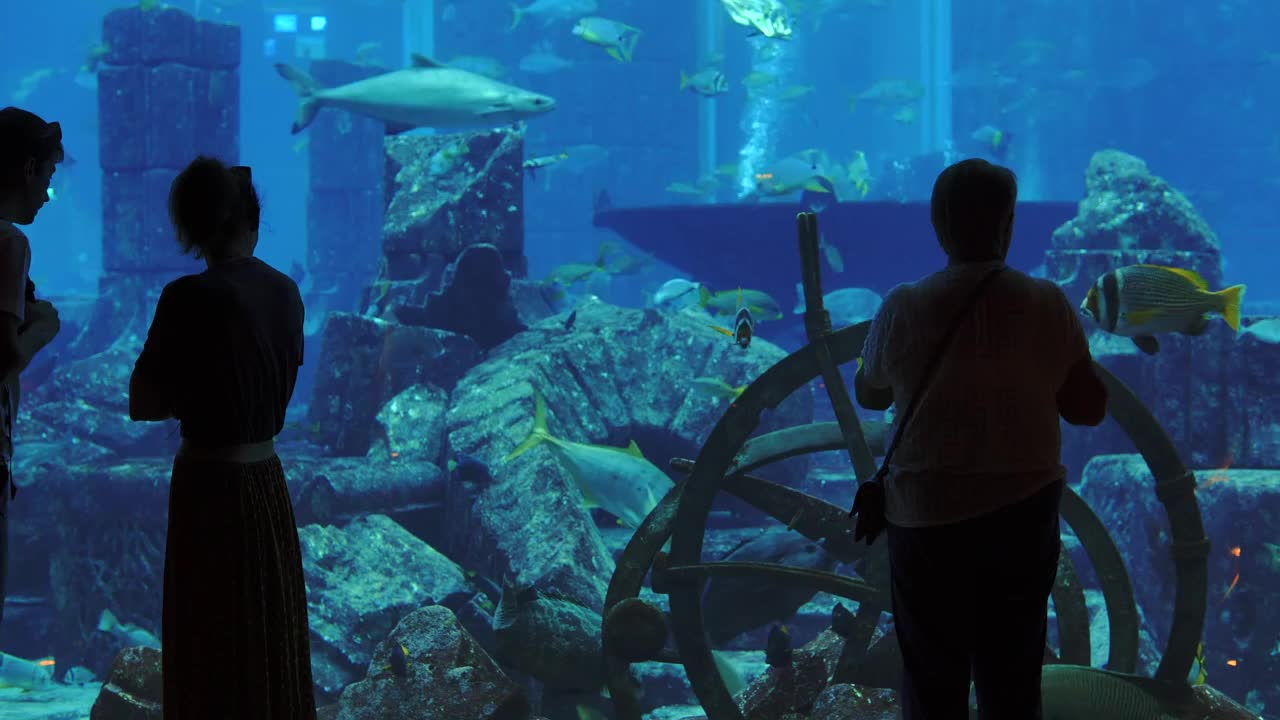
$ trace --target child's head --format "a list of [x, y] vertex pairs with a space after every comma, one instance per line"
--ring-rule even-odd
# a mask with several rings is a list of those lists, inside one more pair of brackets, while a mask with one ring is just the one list
[[19, 224], [30, 224], [48, 198], [48, 188], [56, 166], [64, 158], [61, 129], [57, 122], [46, 122], [35, 114], [15, 107], [0, 109], [0, 218]]

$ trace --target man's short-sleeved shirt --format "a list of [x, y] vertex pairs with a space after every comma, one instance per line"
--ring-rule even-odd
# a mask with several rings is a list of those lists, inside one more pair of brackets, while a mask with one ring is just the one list
[[[944, 353], [891, 461], [886, 487], [887, 518], [898, 526], [926, 526], [963, 521], [1020, 501], [1066, 474], [1061, 462], [1060, 421], [1056, 397], [1071, 367], [1090, 352], [1077, 311], [1056, 284], [1008, 268], [991, 282], [964, 318]], [[886, 296], [871, 325], [863, 350], [863, 379], [877, 387], [892, 387], [899, 421], [939, 344], [979, 281], [999, 263], [955, 264], [913, 283], [898, 285]]]

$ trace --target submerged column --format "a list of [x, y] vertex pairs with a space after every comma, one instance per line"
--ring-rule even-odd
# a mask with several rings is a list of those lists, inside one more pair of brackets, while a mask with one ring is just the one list
[[[695, 7], [695, 25], [698, 29], [698, 63], [694, 70], [695, 73], [708, 66], [709, 60], [722, 54], [723, 40], [724, 10], [721, 6], [721, 0], [700, 0]], [[714, 177], [717, 165], [718, 136], [717, 129], [717, 102], [705, 100], [698, 103], [698, 123], [699, 163], [698, 178]]]
[[[319, 318], [329, 311], [355, 311], [362, 290], [376, 273], [377, 261], [381, 254], [382, 227], [385, 204], [384, 181], [386, 158], [383, 142], [385, 134], [384, 124], [378, 120], [332, 108], [325, 108], [308, 127], [309, 191], [307, 201], [307, 239], [306, 270], [311, 282], [304, 282], [304, 299], [309, 315]], [[332, 59], [311, 62], [310, 73], [322, 87], [332, 87], [357, 81], [387, 72], [385, 68], [352, 64]]]
[[168, 215], [167, 200], [172, 179], [198, 154], [213, 156], [231, 165], [239, 162], [239, 72], [242, 36], [238, 25], [199, 21], [182, 10], [168, 7], [146, 10], [136, 6], [111, 11], [103, 18], [103, 41], [108, 49], [98, 73], [99, 137], [102, 178], [103, 268], [94, 320], [77, 342], [78, 352], [97, 352], [124, 333], [145, 334], [159, 292], [166, 283], [180, 275], [204, 270], [204, 263], [179, 253]]
[[924, 108], [924, 121], [921, 125], [922, 135], [921, 154], [943, 151], [952, 138], [952, 46], [951, 37], [952, 25], [951, 0], [922, 0], [921, 33], [922, 67], [927, 90]]

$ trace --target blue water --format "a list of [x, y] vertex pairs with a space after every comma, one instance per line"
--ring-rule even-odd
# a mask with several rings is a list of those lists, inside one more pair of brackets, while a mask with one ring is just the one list
[[[593, 226], [593, 209], [603, 191], [617, 208], [742, 203], [756, 176], [793, 154], [814, 149], [832, 172], [847, 174], [850, 163], [865, 158], [866, 193], [842, 187], [840, 200], [927, 203], [931, 180], [944, 162], [976, 154], [1015, 170], [1022, 202], [1073, 203], [1084, 197], [1084, 172], [1093, 153], [1110, 148], [1132, 154], [1183, 194], [1216, 234], [1224, 257], [1223, 284], [1247, 283], [1246, 312], [1275, 314], [1280, 302], [1276, 240], [1280, 235], [1280, 79], [1280, 3], [1254, 1], [1040, 0], [796, 0], [791, 40], [752, 36], [714, 0], [600, 0], [594, 13], [642, 30], [631, 62], [622, 62], [572, 33], [576, 17], [525, 16], [513, 29], [511, 6], [500, 0], [257, 2], [250, 0], [181, 0], [170, 4], [209, 20], [240, 26], [239, 161], [251, 165], [265, 204], [259, 256], [281, 269], [308, 262], [307, 207], [310, 174], [306, 134], [290, 134], [298, 100], [272, 65], [282, 62], [306, 67], [307, 59], [364, 60], [395, 70], [413, 53], [498, 70], [500, 80], [556, 98], [557, 110], [527, 122], [526, 158], [566, 153], [569, 158], [524, 179], [525, 241], [529, 279], [541, 279], [561, 264], [593, 261], [599, 244], [619, 237]], [[104, 241], [99, 133], [103, 122], [128, 123], [134, 118], [99, 118], [96, 73], [82, 67], [101, 38], [106, 2], [51, 0], [6, 6], [0, 105], [18, 104], [62, 125], [70, 162], [57, 173], [56, 198], [28, 231], [33, 247], [32, 277], [45, 296], [83, 296], [97, 293]], [[641, 308], [663, 282], [685, 273], [679, 257], [659, 257], [637, 274], [598, 279], [588, 290], [613, 304]], [[856, 267], [858, 243], [932, 243], [924, 216], [902, 235], [842, 239], [845, 263]], [[729, 90], [711, 99], [680, 88], [680, 78], [710, 67], [721, 70]], [[733, 253], [735, 266], [750, 261], [757, 237], [721, 237], [698, 252]], [[856, 96], [888, 80], [908, 89], [912, 97], [882, 102]], [[1276, 713], [1277, 688], [1231, 688], [1236, 699], [1263, 708], [1253, 691], [1270, 693], [1266, 712]], [[804, 209], [796, 193], [766, 200]], [[742, 285], [775, 270], [757, 263]], [[778, 343], [792, 349], [801, 342], [795, 333]], [[776, 298], [788, 314], [796, 298]], [[915, 276], [934, 269], [921, 260]], [[842, 286], [836, 274], [826, 289]]]

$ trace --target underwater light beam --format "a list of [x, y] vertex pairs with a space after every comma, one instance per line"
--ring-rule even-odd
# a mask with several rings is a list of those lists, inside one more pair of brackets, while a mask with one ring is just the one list
[[776, 92], [782, 76], [791, 68], [791, 43], [781, 42], [765, 37], [757, 37], [750, 40], [752, 47], [752, 72], [761, 72], [775, 77], [768, 92], [762, 90], [749, 90], [741, 126], [748, 137], [739, 152], [740, 160], [738, 174], [739, 200], [754, 192], [756, 187], [755, 174], [770, 158], [776, 151], [776, 127], [779, 103]]

